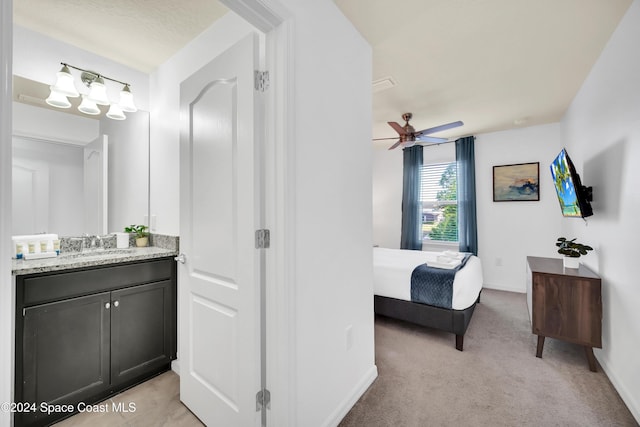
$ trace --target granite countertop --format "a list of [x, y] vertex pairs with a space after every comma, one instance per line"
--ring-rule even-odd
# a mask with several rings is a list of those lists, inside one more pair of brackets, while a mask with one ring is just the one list
[[176, 256], [178, 252], [174, 250], [155, 246], [138, 248], [132, 247], [125, 249], [115, 249], [88, 251], [80, 253], [74, 252], [63, 254], [54, 258], [49, 258], [29, 260], [20, 260], [12, 259], [12, 275], [22, 275], [65, 270], [79, 268], [98, 266], [114, 264], [172, 256]]

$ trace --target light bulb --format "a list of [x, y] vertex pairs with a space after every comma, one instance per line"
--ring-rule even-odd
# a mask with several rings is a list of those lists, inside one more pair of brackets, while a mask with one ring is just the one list
[[97, 106], [95, 102], [88, 98], [88, 96], [84, 95], [82, 97], [82, 102], [78, 108], [78, 110], [82, 112], [83, 113], [90, 115], [96, 115], [100, 114], [100, 110]]
[[88, 96], [89, 99], [97, 104], [102, 105], [109, 105], [110, 103], [106, 91], [106, 87], [102, 78], [98, 76], [89, 86], [90, 92]]
[[57, 74], [57, 79], [55, 84], [51, 88], [52, 92], [53, 90], [68, 97], [78, 97], [79, 93], [75, 87], [74, 83], [74, 79], [69, 69], [65, 64], [62, 68]]
[[129, 85], [125, 85], [120, 93], [120, 97], [119, 104], [122, 110], [126, 112], [136, 112], [138, 108], [134, 105], [133, 96], [130, 90]]
[[110, 108], [106, 115], [108, 117], [115, 120], [123, 120], [127, 119], [121, 108], [118, 104], [112, 103], [114, 104], [111, 104]]
[[44, 101], [49, 105], [59, 108], [70, 108], [71, 104], [65, 95], [55, 90], [52, 85], [51, 90], [49, 97]]

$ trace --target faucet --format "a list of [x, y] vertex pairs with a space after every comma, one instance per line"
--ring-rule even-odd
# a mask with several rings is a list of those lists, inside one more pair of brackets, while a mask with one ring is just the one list
[[90, 251], [94, 251], [98, 249], [103, 248], [103, 240], [101, 236], [97, 235], [90, 236], [87, 234], [85, 234], [85, 239], [89, 239], [89, 246], [88, 250]]

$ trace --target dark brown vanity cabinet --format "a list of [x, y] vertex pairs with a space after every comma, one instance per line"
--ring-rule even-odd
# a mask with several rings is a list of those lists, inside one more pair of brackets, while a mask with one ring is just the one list
[[[69, 415], [68, 410], [97, 402], [117, 392], [170, 368], [170, 362], [176, 357], [176, 266], [172, 257], [155, 260], [61, 272], [43, 273], [17, 277], [15, 402], [25, 403], [28, 410], [15, 414], [15, 425], [45, 425]], [[41, 412], [45, 408], [60, 409], [48, 415]]]

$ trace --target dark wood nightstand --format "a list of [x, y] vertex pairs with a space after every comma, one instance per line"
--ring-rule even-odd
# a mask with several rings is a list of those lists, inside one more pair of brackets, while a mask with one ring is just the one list
[[564, 269], [562, 259], [531, 257], [527, 258], [527, 301], [532, 328], [532, 332], [538, 336], [536, 357], [542, 357], [545, 337], [555, 338], [578, 344], [584, 347], [590, 370], [595, 372], [597, 369], [592, 347], [602, 348], [601, 335], [602, 306], [601, 293], [601, 278], [581, 263], [579, 269]]

